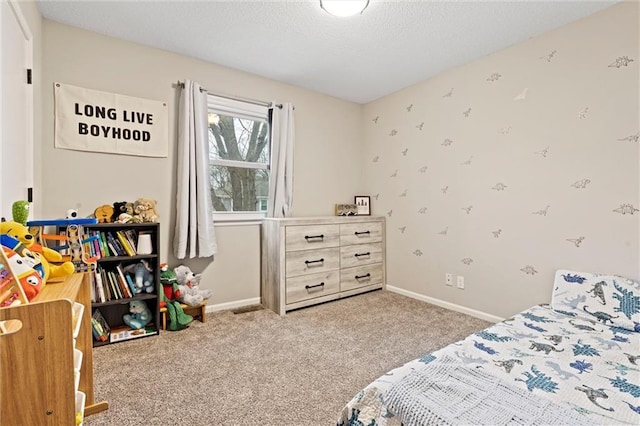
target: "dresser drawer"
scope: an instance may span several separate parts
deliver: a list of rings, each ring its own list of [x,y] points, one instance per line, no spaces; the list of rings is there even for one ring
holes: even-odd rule
[[[340,269],[340,261],[339,257],[340,251],[339,247],[315,250],[304,250],[286,253],[286,278],[302,275],[324,272]]]
[[[341,268],[346,268],[367,265],[377,263],[381,263],[383,258],[382,247],[382,242],[377,243],[342,246],[340,255],[341,261]]]
[[[382,222],[367,222],[361,223],[340,224],[340,245],[369,243],[382,241]]]
[[[286,303],[290,304],[331,294],[340,292],[340,281],[339,283],[340,274],[338,270],[328,272],[318,273],[295,277],[286,279]]]
[[[379,283],[382,283],[383,279],[383,271],[382,264],[374,264],[372,265],[362,266],[344,269],[341,270],[341,286],[340,290],[344,291]]]
[[[286,251],[291,251],[313,249],[329,247],[337,247],[340,243],[340,225],[305,225],[303,226],[287,226],[285,231],[286,245]]]

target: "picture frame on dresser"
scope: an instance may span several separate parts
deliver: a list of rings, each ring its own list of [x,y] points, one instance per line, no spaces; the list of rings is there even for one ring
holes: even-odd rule
[[[354,203],[357,207],[357,215],[362,216],[369,216],[371,215],[370,204],[370,196],[355,196],[354,199]]]

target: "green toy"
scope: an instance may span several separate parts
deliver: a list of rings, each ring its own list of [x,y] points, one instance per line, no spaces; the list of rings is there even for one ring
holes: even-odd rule
[[[13,221],[21,224],[26,227],[27,225],[27,221],[29,213],[29,202],[25,200],[20,200],[13,203],[12,207],[12,211]]]
[[[166,307],[169,320],[168,330],[173,331],[181,330],[187,327],[193,320],[192,316],[184,313],[184,311],[180,303],[177,299],[180,293],[176,275],[173,270],[168,269],[166,262],[161,264],[160,281],[163,287],[163,291],[160,294],[160,307]]]

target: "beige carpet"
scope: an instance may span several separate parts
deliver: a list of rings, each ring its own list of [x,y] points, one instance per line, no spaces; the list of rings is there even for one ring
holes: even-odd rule
[[[488,326],[487,322],[386,291],[374,292],[295,311],[281,317],[266,309],[235,315],[230,311],[208,314],[207,323],[194,322],[188,329],[177,332],[162,332],[160,336],[145,338],[94,349],[94,368],[96,401],[108,400],[110,410],[85,419],[86,426],[116,425],[334,425],[340,410],[360,389],[385,372]]]

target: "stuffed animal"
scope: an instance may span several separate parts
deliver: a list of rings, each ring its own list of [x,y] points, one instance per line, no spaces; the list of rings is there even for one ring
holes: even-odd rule
[[[150,322],[152,318],[152,314],[150,310],[146,304],[143,300],[134,300],[129,303],[129,310],[130,314],[123,315],[123,319],[124,323],[133,329],[140,329],[146,326]]]
[[[134,204],[134,217],[136,217],[142,222],[156,223],[159,219],[159,216],[156,210],[157,201],[152,199],[144,198],[138,198]]]
[[[118,217],[114,222],[115,223],[129,223],[133,221],[133,216],[127,213],[121,213]]]
[[[40,254],[32,252],[20,241],[6,234],[0,234],[0,245],[14,251],[23,258],[23,262],[38,272],[43,281],[45,276]]]
[[[13,203],[12,208],[12,213],[13,221],[21,224],[25,227],[28,218],[29,210],[29,202],[25,200],[21,200]]]
[[[94,216],[95,216],[99,223],[111,223],[114,210],[111,205],[102,205],[97,208],[94,212]]]
[[[123,201],[124,202],[114,202],[113,205],[113,212],[111,218],[111,222],[117,222],[119,218],[119,216],[123,213],[128,213],[127,210],[127,202]],[[123,222],[118,222],[121,223]]]
[[[0,223],[0,234],[5,234],[18,240],[32,253],[38,256],[44,271],[44,284],[51,278],[64,277],[75,273],[75,267],[72,262],[62,262],[62,255],[56,251],[36,243],[34,236],[30,233],[26,227],[16,222],[10,221]]]
[[[193,273],[189,267],[185,265],[181,265],[173,269],[178,280],[179,288],[181,293],[179,299],[181,302],[191,306],[198,306],[205,300],[211,297],[212,293],[210,290],[200,289],[199,284],[202,275]]]
[[[160,307],[166,307],[169,320],[168,330],[175,331],[183,329],[190,323],[193,321],[193,317],[184,313],[184,311],[179,301],[177,300],[180,294],[177,278],[174,272],[168,268],[167,263],[161,263],[160,281],[163,286],[163,291],[160,295]]]
[[[136,294],[144,292],[148,293],[152,293],[155,289],[153,271],[146,260],[141,260],[140,262],[128,265],[122,269],[123,271],[134,275],[134,284],[136,288]]]
[[[11,269],[14,274],[16,279],[20,284],[26,297],[30,302],[41,291],[43,284],[43,277],[31,266],[35,266],[28,257],[23,257],[8,247],[2,246],[2,249],[5,254]]]

